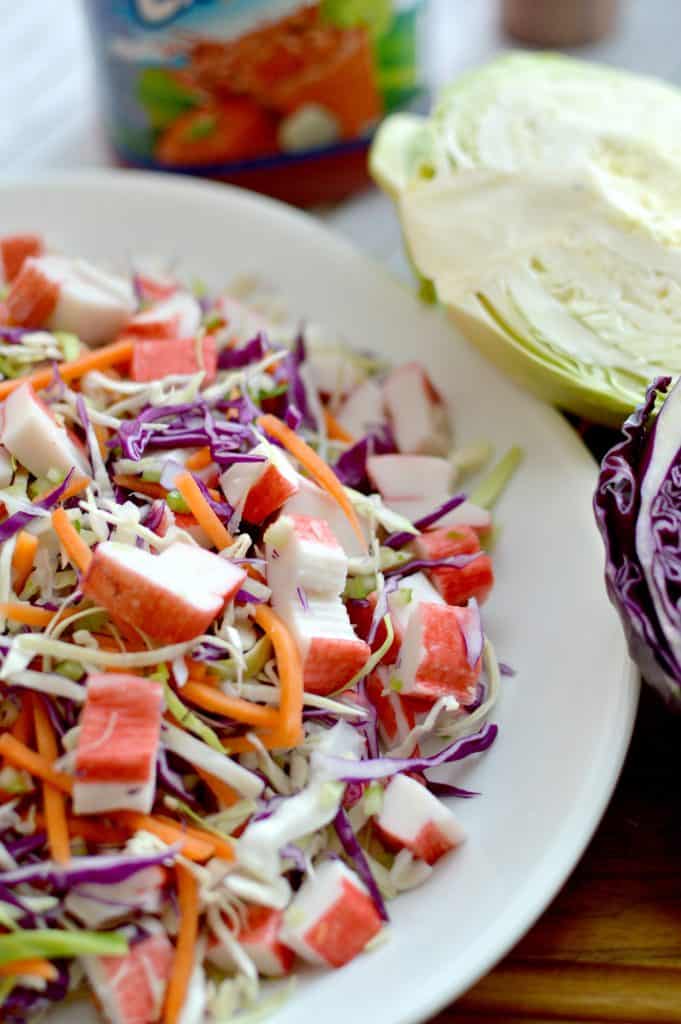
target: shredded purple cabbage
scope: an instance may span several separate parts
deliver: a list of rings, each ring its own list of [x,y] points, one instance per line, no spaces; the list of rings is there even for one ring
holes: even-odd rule
[[[37,517],[37,513],[26,510],[17,512],[10,516],[0,524],[0,543],[4,542],[9,539],[31,522]],[[57,504],[69,484],[74,472],[72,468],[66,476],[64,481],[42,498],[32,503],[34,508],[40,510],[50,510]]]
[[[405,564],[395,566],[389,569],[385,570],[384,575],[387,577],[399,576],[400,578],[411,574],[418,571],[444,567],[461,569],[468,565],[481,555],[481,551],[468,555],[461,555],[451,556],[435,559],[415,559]]]
[[[237,463],[261,463],[267,461],[266,456],[255,454],[248,452],[235,452],[225,454],[221,460],[222,466],[226,468]]]
[[[359,876],[367,888],[378,913],[382,920],[386,922],[390,920],[385,904],[364,852],[355,834],[347,814],[344,809],[340,807],[334,820],[334,826],[340,842],[347,856],[352,862]]]
[[[293,405],[289,404],[284,414],[284,419],[286,424],[291,430],[296,431],[300,426],[302,419],[302,415],[298,409]]]
[[[371,646],[374,642],[378,628],[389,610],[389,596],[398,589],[399,583],[399,579],[396,575],[385,581],[385,584],[377,599],[367,637],[367,643]]]
[[[334,467],[335,472],[343,485],[358,489],[371,489],[367,473],[367,461],[369,457],[376,455],[392,454],[397,451],[392,431],[386,423],[375,428],[340,455]]]
[[[48,387],[42,391],[42,399],[49,405],[62,399],[66,391],[66,385],[59,372],[59,363],[53,360],[51,364],[52,372],[52,379]]]
[[[157,533],[164,519],[165,511],[167,506],[164,501],[159,499],[154,501],[148,508],[142,521],[143,525],[152,532]]]
[[[442,798],[451,797],[466,799],[477,797],[481,793],[461,788],[449,783],[427,780],[426,781],[428,790],[435,795]]]
[[[426,530],[449,512],[463,504],[467,496],[463,493],[459,493],[446,501],[430,513],[417,519],[414,523],[415,528],[421,531]]]
[[[259,361],[265,357],[269,347],[263,333],[259,332],[254,338],[235,348],[226,348],[221,351],[218,357],[218,370],[231,370],[238,369]]]
[[[147,868],[172,862],[180,849],[179,845],[170,847],[161,853],[144,857],[122,855],[74,857],[63,867],[48,861],[17,868],[0,874],[0,886],[9,888],[22,884],[44,885],[59,891],[66,891],[77,885],[90,882],[108,885],[114,885],[123,882],[138,872]]]
[[[15,840],[5,842],[6,849],[15,860],[19,860],[23,857],[40,849],[44,846],[47,838],[45,832],[37,832],[33,834],[25,836]]]
[[[458,739],[444,748],[436,754],[430,756],[410,758],[396,758],[384,757],[354,762],[344,758],[318,754],[312,756],[320,759],[326,771],[342,782],[359,781],[369,781],[388,777],[403,772],[423,772],[427,769],[462,760],[470,756],[487,750],[493,743],[498,733],[498,726],[488,723],[478,732],[466,737]]]
[[[465,705],[464,709],[466,713],[471,714],[481,706],[486,698],[487,692],[487,688],[481,676],[476,683],[475,688],[474,698],[472,702]]]
[[[231,505],[225,501],[216,501],[210,494],[207,487],[201,478],[194,474],[193,477],[203,497],[221,521],[228,522],[234,511]]]
[[[123,422],[117,434],[107,443],[110,448],[120,446],[124,457],[138,461],[148,447],[162,450],[210,445],[213,457],[217,463],[225,455],[238,451],[243,443],[251,445],[254,441],[253,431],[242,422],[233,420],[215,421],[204,399],[195,402],[173,406],[147,407],[134,418]],[[170,419],[161,432],[149,428],[151,424],[164,419]],[[234,406],[241,408],[244,400],[238,399],[233,402],[223,403],[226,412]],[[260,414],[254,406],[255,415]]]
[[[263,597],[259,597],[247,590],[241,588],[237,590],[234,600],[238,604],[261,604],[266,603],[266,599]]]
[[[288,387],[285,397],[285,405],[281,413],[282,418],[287,419],[290,408],[294,417],[300,417],[299,423],[310,429],[315,429],[317,424],[308,401],[307,390],[299,369],[301,364],[306,361],[307,355],[303,336],[300,332],[297,337],[293,348],[279,364],[275,370],[274,377],[275,381],[280,384],[287,383]]]
[[[164,748],[160,747],[157,754],[157,776],[158,784],[168,792],[194,809],[198,810],[200,805],[196,798],[187,789],[184,784],[180,775],[169,766],[167,754]]]
[[[94,469],[95,463],[93,456],[93,446],[97,446],[98,442],[94,432],[84,399],[82,395],[78,395],[76,402],[78,417],[85,434],[91,468]]]
[[[239,397],[227,400],[222,400],[216,403],[214,407],[217,411],[228,413],[237,413],[237,420],[230,420],[231,423],[238,423],[242,425],[247,425],[251,423],[260,415],[260,411],[245,390]]]
[[[420,532],[424,531],[449,512],[463,504],[466,499],[466,494],[459,493],[446,501],[431,512],[415,521],[413,525]],[[414,535],[406,531],[401,531],[392,534],[383,541],[383,545],[395,549],[399,549],[414,540]]]
[[[12,344],[20,343],[25,335],[35,330],[18,327],[0,326],[0,340],[7,343]]]
[[[5,999],[2,1007],[3,1021],[7,1024],[26,1024],[27,1020],[37,1016],[44,1012],[52,1006],[63,1002],[68,994],[70,979],[67,960],[52,960],[53,965],[57,968],[58,976],[55,980],[47,982],[44,988],[36,989],[21,986],[15,987]]]

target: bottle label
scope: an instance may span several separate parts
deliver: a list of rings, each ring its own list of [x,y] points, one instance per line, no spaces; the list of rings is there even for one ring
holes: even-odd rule
[[[414,0],[321,0],[313,4],[296,0],[100,0],[86,1],[104,88],[105,114],[111,138],[122,159],[135,164],[221,176],[241,167],[277,167],[294,159],[346,150],[368,141],[381,116],[414,103],[422,93],[418,54],[420,2]]]

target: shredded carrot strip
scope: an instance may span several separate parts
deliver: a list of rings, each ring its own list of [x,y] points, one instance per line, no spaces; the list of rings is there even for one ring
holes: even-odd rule
[[[166,489],[157,483],[143,480],[139,477],[132,475],[118,474],[113,477],[114,482],[119,486],[129,490],[133,490],[150,497],[157,499],[165,499],[168,493]]]
[[[200,768],[195,768],[196,772],[218,800],[223,808],[228,808],[238,802],[240,798],[236,791],[230,786],[222,780],[217,778]]]
[[[184,824],[179,824],[172,819],[160,814],[154,816],[155,821],[173,828],[182,829],[182,834],[193,839],[198,843],[210,845],[213,849],[212,855],[218,856],[222,859],[230,861],[234,860],[234,851],[231,844],[227,839],[223,839],[215,834],[193,826]]]
[[[58,863],[65,864],[70,858],[69,834],[67,824],[64,794],[45,780],[43,784],[43,796],[46,828],[49,846],[52,859]],[[58,747],[53,727],[40,697],[33,697],[34,722],[38,752],[52,764],[58,758]]]
[[[238,754],[256,751],[257,747],[245,737],[234,737],[222,740],[222,744],[228,754]],[[259,736],[260,741],[266,749],[274,749],[281,744],[269,742],[269,738],[274,734],[264,734]]]
[[[185,464],[187,469],[193,471],[203,469],[210,465],[213,460],[211,452],[209,447],[205,446],[200,449],[188,457]]]
[[[71,480],[64,490],[59,499],[62,502],[71,498],[84,491],[92,482],[88,477],[79,477]],[[48,497],[56,488],[52,488],[39,497],[42,499]]]
[[[189,472],[183,472],[176,477],[175,486],[186,502],[195,518],[218,550],[222,550],[232,544],[233,539],[224,525],[207,502],[198,485]]]
[[[27,625],[41,628],[47,626],[57,617],[60,621],[82,608],[82,603],[70,605],[59,613],[43,608],[34,606],[24,602],[0,602],[0,614],[6,618]]]
[[[35,556],[38,546],[38,538],[22,529],[17,536],[12,561],[13,585],[15,593],[20,594],[33,568]]]
[[[63,793],[71,794],[73,786],[73,781],[72,777],[53,768],[50,759],[32,750],[9,733],[5,733],[0,738],[0,752],[8,762],[15,767],[26,771],[33,776],[47,782]]]
[[[103,845],[120,845],[125,842],[129,834],[128,830],[103,823],[97,819],[79,818],[67,814],[67,825],[70,836],[80,838],[86,841]],[[45,815],[39,812],[36,816],[36,823],[39,828],[45,827]]]
[[[163,1016],[163,1024],[179,1024],[195,962],[199,917],[198,883],[194,875],[186,866],[178,863],[176,867],[179,913],[179,928],[172,969],[166,995]]]
[[[277,731],[282,741],[282,746],[290,747],[299,743],[302,737],[303,683],[303,673],[300,655],[294,640],[284,623],[269,606],[262,604],[256,607],[255,620],[270,638],[276,658],[280,682],[280,723]]]
[[[83,541],[78,532],[72,524],[64,508],[58,508],[52,512],[52,525],[67,555],[74,566],[82,573],[87,572],[92,559],[92,552],[88,545]]]
[[[109,438],[109,432],[107,428],[101,424],[92,424],[102,458],[105,460],[109,453],[107,446],[107,442]]]
[[[219,856],[226,860],[233,860],[233,852],[226,842],[222,843],[219,838],[198,828],[187,828],[169,818],[137,813],[137,811],[118,811],[111,815],[114,825],[120,825],[129,833],[144,830],[170,845],[177,843],[182,845],[182,856],[189,860],[205,861],[216,855],[219,847]],[[73,793],[74,781],[71,776],[52,767],[50,759],[33,751],[6,732],[0,738],[0,754],[11,764],[46,782],[62,793]],[[96,841],[96,833],[101,836],[100,842],[118,842],[119,832],[112,833],[109,826],[75,818],[73,836],[82,835],[83,839]],[[48,819],[47,807],[45,807],[45,824]],[[72,818],[66,821],[67,829]]]
[[[181,852],[184,857],[191,861],[203,862],[209,859],[213,855],[214,847],[212,843],[212,837],[207,833],[202,833],[199,839],[196,834],[192,834],[181,824],[168,819],[131,811],[119,811],[111,815],[113,821],[120,824],[131,832],[145,831],[155,835],[168,845],[182,844]]]
[[[189,673],[189,678],[193,681],[203,682],[208,674],[208,670],[205,664],[199,662],[195,662],[189,658],[185,658],[185,664]]]
[[[241,698],[227,696],[218,690],[201,682],[192,682],[188,681],[182,689],[182,696],[192,703],[202,708],[251,725],[267,728],[272,728],[277,726],[279,722],[279,713],[275,709],[256,704]]]
[[[2,602],[0,605],[0,614],[6,618],[29,626],[44,627],[50,624],[55,616],[55,612],[50,610],[33,606],[27,603],[17,602]]]
[[[339,480],[333,471],[307,443],[278,418],[270,414],[265,414],[257,418],[258,426],[272,437],[279,441],[305,468],[320,486],[330,494],[342,509],[365,550],[366,542],[359,520]]]
[[[16,960],[6,963],[0,964],[0,977],[29,976],[47,981],[52,981],[56,980],[58,976],[58,972],[55,966],[47,960],[40,958],[33,958],[29,959]]]
[[[102,370],[114,365],[128,363],[132,357],[133,347],[133,340],[122,340],[87,353],[72,361],[59,364],[59,373],[62,379],[67,383],[75,380],[94,370]],[[31,384],[36,391],[48,387],[53,380],[53,371],[51,367],[25,376],[0,382],[0,400],[5,398],[18,387],[25,383]]]
[[[326,407],[323,411],[327,434],[330,439],[340,441],[351,444],[355,443],[355,438],[348,432],[342,426],[328,409]]]
[[[28,693],[24,693],[21,698],[21,706],[19,714],[10,731],[11,735],[18,741],[27,745],[30,743],[33,735],[33,718],[31,704]]]

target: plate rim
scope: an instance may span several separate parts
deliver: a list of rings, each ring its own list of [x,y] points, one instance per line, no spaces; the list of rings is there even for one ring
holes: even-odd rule
[[[505,927],[499,927],[490,941],[490,927],[475,939],[476,944],[482,944],[482,951],[472,959],[472,965],[454,980],[447,978],[448,965],[444,956],[429,989],[403,1011],[397,1009],[393,1018],[394,1024],[419,1024],[465,994],[476,982],[500,962],[545,911],[570,876],[592,838],[609,804],[622,770],[635,723],[640,691],[640,678],[637,668],[628,656],[623,642],[624,661],[617,672],[621,678],[617,708],[619,729],[616,734],[617,746],[609,748],[607,765],[598,765],[599,798],[590,802],[589,814],[583,814],[560,848],[539,874],[533,872],[532,899],[525,889],[505,906]],[[24,176],[9,175],[0,179],[0,195],[19,190],[26,193],[36,186],[75,189],[82,187],[134,191],[138,187],[212,196],[218,202],[227,198],[257,208],[270,209],[274,217],[287,220],[298,230],[303,229],[344,255],[365,262],[392,287],[398,286],[417,300],[408,284],[381,261],[311,214],[270,197],[229,184],[202,179],[193,175],[114,168],[88,168],[74,171],[57,169]],[[525,390],[526,396],[563,436],[563,442],[595,465],[596,461],[574,430],[558,410]],[[450,323],[450,328],[468,345],[478,348]],[[511,377],[501,374],[512,384],[518,387]],[[485,360],[498,373],[502,373],[494,364]],[[522,897],[525,906],[518,907]],[[611,728],[614,733],[614,715]]]

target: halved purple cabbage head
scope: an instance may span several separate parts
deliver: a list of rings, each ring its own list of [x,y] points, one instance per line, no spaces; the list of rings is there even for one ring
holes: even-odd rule
[[[622,620],[631,656],[638,665],[645,680],[653,686],[669,704],[681,710],[681,384],[677,383],[667,396],[656,418],[655,413],[656,400],[667,392],[672,379],[665,377],[655,381],[648,390],[645,401],[623,425],[623,439],[603,459],[594,500],[596,519],[606,547],[605,577],[609,595]]]

